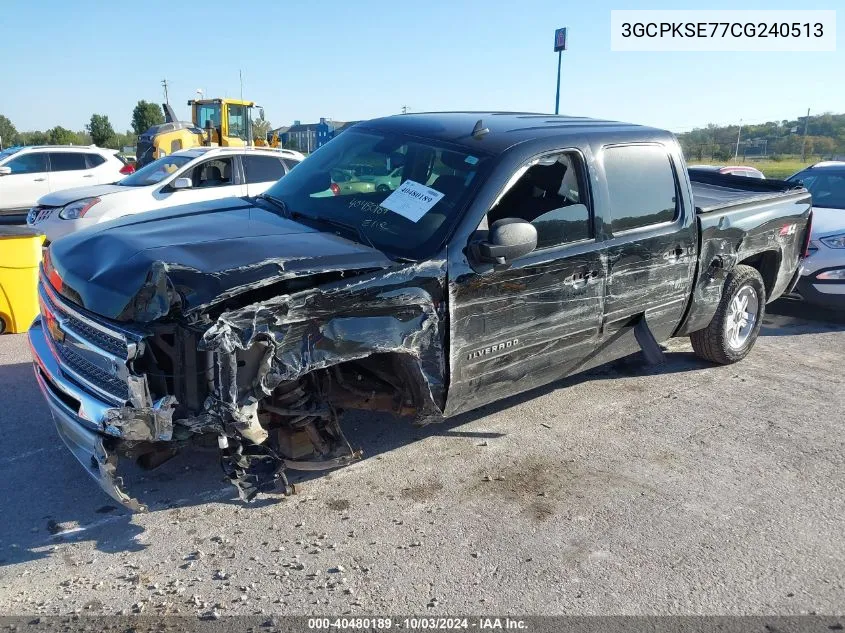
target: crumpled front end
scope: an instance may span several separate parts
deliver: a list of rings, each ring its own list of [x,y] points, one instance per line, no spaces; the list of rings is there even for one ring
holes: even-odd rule
[[[268,489],[291,493],[285,469],[318,470],[346,465],[362,456],[344,437],[338,418],[346,408],[385,411],[425,421],[440,419],[445,398],[444,313],[445,261],[398,265],[388,270],[349,272],[320,277],[320,286],[302,288],[304,284],[268,286],[265,279],[237,295],[189,314],[181,314],[137,327],[101,319],[80,309],[55,292],[43,276],[40,286],[42,314],[29,333],[37,378],[65,443],[110,496],[134,511],[146,510],[144,504],[126,495],[115,473],[118,454],[154,467],[194,441],[218,440],[222,467],[245,501]]]
[[[125,448],[168,442],[172,439],[174,403],[173,398],[152,399],[144,377],[133,374],[130,368],[133,361],[143,349],[142,334],[128,329],[110,326],[83,314],[58,296],[42,278],[39,288],[41,314],[32,325],[28,334],[37,382],[51,410],[59,435],[77,459],[111,497],[133,511],[144,511],[146,506],[123,492],[121,480],[116,474],[118,443]]]

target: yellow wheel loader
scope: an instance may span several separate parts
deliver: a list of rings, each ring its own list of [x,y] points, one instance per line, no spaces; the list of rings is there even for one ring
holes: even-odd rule
[[[279,147],[280,143],[277,135],[270,139],[254,139],[252,125],[253,110],[263,110],[253,102],[233,99],[204,99],[187,101],[192,110],[192,122],[178,121],[170,104],[163,104],[165,115],[165,122],[151,127],[139,137],[136,152],[138,169],[159,158],[187,148],[199,146],[227,146],[231,147],[256,146]]]

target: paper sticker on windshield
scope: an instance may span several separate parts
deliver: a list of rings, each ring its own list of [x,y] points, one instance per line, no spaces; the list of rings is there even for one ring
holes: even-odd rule
[[[411,180],[406,180],[389,196],[379,205],[414,222],[418,221],[434,206],[443,198],[444,194],[431,188]]]

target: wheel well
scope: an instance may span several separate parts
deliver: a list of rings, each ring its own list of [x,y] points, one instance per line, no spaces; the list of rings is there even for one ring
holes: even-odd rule
[[[781,255],[779,251],[770,250],[751,256],[737,263],[747,265],[756,269],[760,274],[762,278],[766,292],[767,298],[771,296],[777,281],[777,277],[781,261]]]

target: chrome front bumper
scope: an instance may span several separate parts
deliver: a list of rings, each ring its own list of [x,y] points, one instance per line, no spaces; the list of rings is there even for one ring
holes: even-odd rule
[[[108,495],[129,509],[138,512],[146,511],[147,507],[123,492],[121,479],[116,476],[117,457],[108,450],[110,445],[116,439],[104,433],[105,425],[115,407],[92,396],[64,376],[42,325],[42,319],[38,316],[28,331],[28,340],[33,359],[36,378],[40,389],[49,406],[59,435],[77,459]]]

